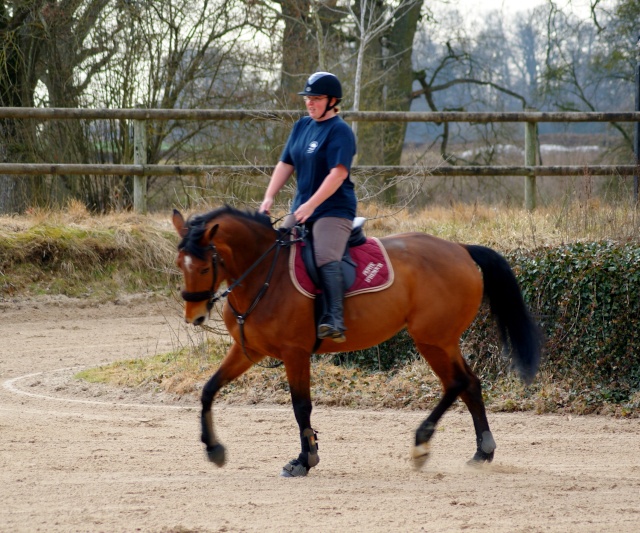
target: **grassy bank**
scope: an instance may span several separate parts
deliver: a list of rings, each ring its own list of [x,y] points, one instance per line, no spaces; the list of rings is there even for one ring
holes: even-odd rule
[[[24,216],[0,217],[0,297],[46,294],[59,294],[92,298],[108,298],[119,292],[163,291],[179,282],[179,274],[173,266],[177,241],[168,213],[140,216],[129,213],[114,214],[106,216],[91,216],[80,203],[72,203],[67,209],[58,211],[34,210]],[[592,201],[582,204],[561,205],[553,208],[541,208],[532,213],[521,209],[462,204],[430,207],[419,212],[395,211],[370,205],[361,205],[360,214],[367,217],[366,232],[373,237],[408,231],[422,231],[453,241],[486,245],[503,252],[520,248],[527,249],[581,241],[603,241],[627,242],[640,240],[640,222],[637,211],[628,205],[612,205]]]
[[[103,301],[115,298],[121,293],[152,292],[164,293],[178,281],[178,274],[173,266],[176,238],[167,218],[145,217],[128,214],[93,217],[80,204],[72,204],[66,211],[34,211],[24,217],[0,217],[0,298],[48,295],[62,295]]]

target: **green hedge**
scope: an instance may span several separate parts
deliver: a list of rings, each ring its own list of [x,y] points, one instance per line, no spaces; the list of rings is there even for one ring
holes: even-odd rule
[[[574,388],[597,391],[601,399],[617,403],[626,401],[636,392],[640,391],[640,244],[634,243],[594,242],[516,251],[505,254],[519,281],[525,300],[545,335],[545,348],[541,368],[554,378],[572,381]],[[504,359],[494,323],[485,305],[463,338],[463,353],[478,374],[491,379],[508,370],[508,362]],[[340,361],[374,370],[387,370],[419,357],[407,332],[403,331],[392,339],[375,348],[341,355]]]

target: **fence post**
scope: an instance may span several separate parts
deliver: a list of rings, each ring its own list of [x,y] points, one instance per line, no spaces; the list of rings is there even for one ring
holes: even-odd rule
[[[525,166],[536,166],[537,139],[537,123],[532,121],[527,121],[525,124]],[[524,193],[525,199],[525,208],[529,211],[533,211],[536,206],[536,177],[533,172],[529,175],[524,177],[525,183],[525,189]],[[525,111],[534,111],[534,108],[526,108]]]
[[[147,165],[147,145],[146,120],[134,120],[134,165]],[[134,176],[134,210],[136,213],[147,214],[147,176]]]
[[[640,122],[636,121],[634,131],[635,132],[634,143],[635,160],[636,170],[634,174],[634,204],[637,208],[639,200],[639,184],[640,150]],[[636,57],[635,80],[635,111],[640,111],[640,37],[639,35],[636,45]]]

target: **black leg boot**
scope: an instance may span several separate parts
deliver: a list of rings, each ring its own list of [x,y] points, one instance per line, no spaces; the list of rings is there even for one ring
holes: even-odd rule
[[[324,313],[319,323],[317,335],[319,339],[330,338],[337,342],[343,342],[347,339],[344,334],[345,329],[343,317],[344,284],[340,262],[331,262],[319,268],[322,285],[324,304]]]

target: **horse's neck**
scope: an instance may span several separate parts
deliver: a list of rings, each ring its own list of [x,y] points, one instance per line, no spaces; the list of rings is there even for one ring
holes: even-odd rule
[[[236,279],[241,276],[249,269],[275,244],[277,237],[277,233],[261,226],[253,227],[250,225],[236,225],[225,230],[223,240],[229,249],[229,257],[225,258],[225,262],[231,271],[228,273]],[[254,267],[254,271],[258,274],[269,268],[273,259],[274,248],[273,252],[268,254],[259,264]]]

